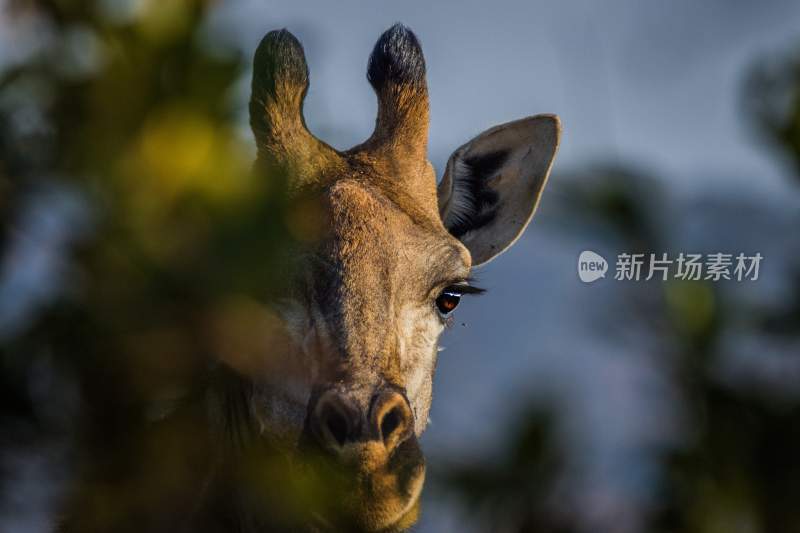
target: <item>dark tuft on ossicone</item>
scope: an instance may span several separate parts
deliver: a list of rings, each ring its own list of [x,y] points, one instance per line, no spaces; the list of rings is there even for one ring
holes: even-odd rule
[[[380,90],[388,82],[413,84],[417,85],[425,83],[425,62],[419,41],[412,31],[404,25],[398,23],[393,26],[383,33],[377,42],[369,60],[367,77],[370,83],[376,90]]]
[[[298,91],[305,91],[308,84],[308,69],[303,48],[300,42],[286,29],[268,32],[260,43],[255,53],[254,61],[253,84],[254,93],[260,93],[265,92],[273,98],[279,89],[276,82],[280,82],[283,87],[288,87],[291,92]]]

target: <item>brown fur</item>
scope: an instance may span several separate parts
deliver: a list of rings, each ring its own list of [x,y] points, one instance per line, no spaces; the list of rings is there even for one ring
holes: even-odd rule
[[[210,337],[226,340],[211,344],[223,362],[195,398],[165,420],[160,429],[177,440],[154,438],[152,448],[191,439],[185,479],[195,478],[196,483],[168,487],[170,498],[147,489],[152,483],[167,484],[173,480],[167,467],[162,478],[100,484],[90,503],[64,523],[63,531],[236,531],[240,532],[345,530],[400,531],[410,527],[417,518],[426,465],[418,440],[428,424],[438,340],[447,320],[435,303],[445,289],[462,288],[474,266],[490,260],[517,240],[531,219],[547,179],[559,141],[560,125],[555,115],[540,115],[494,127],[454,151],[439,187],[426,153],[429,115],[424,59],[415,35],[399,24],[384,33],[371,55],[367,75],[378,97],[378,115],[373,136],[351,150],[339,152],[314,137],[305,126],[301,107],[308,88],[308,72],[301,44],[285,30],[268,34],[256,51],[250,111],[258,152],[255,169],[266,179],[288,178],[289,191],[301,207],[289,218],[302,226],[302,246],[291,269],[293,283],[282,301],[270,312],[255,302],[232,300],[227,320],[214,322]],[[106,503],[132,500],[132,512],[121,512]],[[243,330],[253,330],[253,342],[230,343]],[[106,499],[109,490],[123,497]],[[211,431],[188,431],[210,425]]]
[[[251,407],[263,435],[274,437],[277,433],[287,446],[321,437],[308,426],[332,397],[348,420],[348,426],[370,428],[353,441],[330,443],[340,462],[355,469],[355,488],[343,498],[364,529],[377,530],[411,522],[418,511],[418,498],[424,476],[424,464],[417,440],[427,425],[439,336],[445,326],[433,303],[444,288],[467,279],[476,253],[481,263],[499,253],[521,234],[532,215],[550,169],[560,133],[557,117],[538,116],[495,128],[459,149],[448,164],[448,174],[437,192],[435,172],[427,158],[429,108],[422,53],[412,32],[397,25],[380,38],[371,58],[368,75],[379,100],[375,130],[366,142],[341,153],[315,138],[305,127],[301,106],[308,87],[308,74],[301,45],[285,31],[267,35],[256,54],[250,115],[259,151],[259,170],[289,172],[292,190],[315,196],[321,208],[323,230],[295,272],[297,282],[281,308],[291,340],[284,364],[295,372],[253,376],[256,385]],[[376,394],[397,390],[408,403],[402,424],[409,423],[409,435],[384,443],[375,425]],[[482,157],[494,158],[499,166],[486,176],[480,175]],[[462,238],[455,238],[446,225],[450,219],[459,221]],[[465,221],[475,219],[473,226],[464,228]]]

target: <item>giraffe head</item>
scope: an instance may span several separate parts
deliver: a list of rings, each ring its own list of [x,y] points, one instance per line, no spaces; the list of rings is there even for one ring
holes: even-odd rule
[[[470,284],[470,271],[505,251],[522,233],[534,214],[559,144],[560,124],[555,115],[537,115],[491,128],[454,150],[438,188],[435,172],[427,157],[429,109],[425,62],[417,37],[408,29],[398,24],[381,35],[369,59],[367,77],[379,98],[375,132],[362,145],[340,152],[314,137],[305,126],[302,109],[309,78],[303,48],[294,36],[284,30],[267,33],[255,53],[250,116],[258,150],[256,169],[268,178],[276,170],[289,177],[291,195],[313,199],[322,214],[321,237],[298,253],[292,272],[293,285],[280,309],[290,341],[279,370],[256,376],[252,407],[263,431],[295,446],[314,446],[336,461],[353,467],[354,512],[363,528],[374,530],[396,527],[414,513],[424,478],[424,463],[417,439],[425,430],[431,403],[438,339],[462,297],[481,291]]]

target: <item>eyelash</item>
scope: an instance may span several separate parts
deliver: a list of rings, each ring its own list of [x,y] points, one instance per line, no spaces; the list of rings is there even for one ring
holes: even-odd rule
[[[473,284],[475,279],[469,278],[456,282],[452,283],[442,289],[441,293],[450,290],[461,293],[463,295],[479,295],[485,293],[486,289],[481,288]]]
[[[449,284],[439,291],[434,301],[434,307],[446,327],[450,327],[453,317],[453,313],[459,304],[461,299],[465,295],[480,295],[486,291],[481,288],[471,284],[472,279],[463,279]]]

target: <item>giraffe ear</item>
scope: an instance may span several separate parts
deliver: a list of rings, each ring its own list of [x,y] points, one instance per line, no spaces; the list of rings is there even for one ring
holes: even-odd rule
[[[443,223],[450,233],[461,240],[470,252],[475,266],[488,262],[513,244],[530,222],[542,193],[558,148],[561,128],[559,118],[554,115],[538,115],[491,128],[460,147],[450,156],[443,179],[438,188],[439,210]]]

